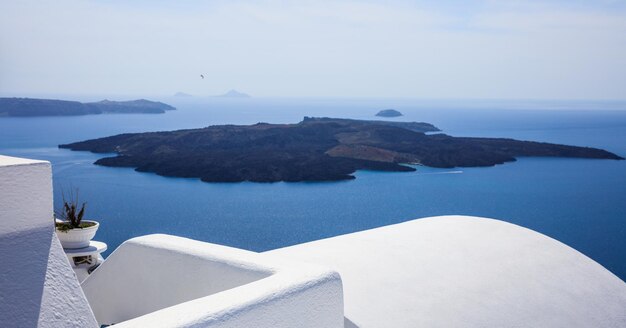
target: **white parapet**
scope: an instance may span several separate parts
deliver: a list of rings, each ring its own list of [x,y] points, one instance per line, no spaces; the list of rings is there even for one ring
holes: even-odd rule
[[[296,261],[267,260],[258,253],[167,235],[149,235],[128,240],[115,250],[99,268],[82,284],[99,324],[113,324],[117,327],[263,327],[340,328],[344,324],[342,283],[338,273],[318,266],[301,264]]]
[[[57,238],[54,229],[51,167],[49,162],[0,156],[0,327],[96,327],[96,322],[82,291]]]
[[[291,259],[323,265],[334,269],[341,274],[344,286],[345,315],[352,327],[392,327],[396,328],[435,327],[626,327],[626,284],[602,266],[575,250],[551,238],[531,230],[499,220],[462,216],[445,216],[420,219],[393,225],[293,246],[264,253],[268,258]]]

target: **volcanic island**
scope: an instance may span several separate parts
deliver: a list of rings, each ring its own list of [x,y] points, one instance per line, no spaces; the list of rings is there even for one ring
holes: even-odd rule
[[[112,167],[129,167],[141,172],[150,172],[169,177],[199,178],[206,182],[239,182],[244,181],[265,182],[329,181],[355,179],[353,173],[358,170],[399,171],[415,171],[415,164],[439,168],[468,167],[484,167],[516,161],[516,157],[561,157],[623,160],[620,156],[601,149],[500,138],[454,137],[439,132],[438,128],[429,123],[417,122],[397,122],[305,117],[301,122],[293,124],[215,125],[203,128],[161,132],[131,133],[61,145],[58,147],[79,151],[90,151],[96,153],[115,153],[115,156],[98,159],[94,164]]]

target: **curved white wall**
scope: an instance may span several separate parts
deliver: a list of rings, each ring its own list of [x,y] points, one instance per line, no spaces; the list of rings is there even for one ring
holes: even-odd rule
[[[275,261],[260,260],[260,254],[168,235],[149,235],[128,240],[112,253],[107,259],[82,285],[100,325],[116,323],[116,327],[279,327],[343,327],[343,304],[341,279],[337,273],[323,268],[291,262],[283,263]]]
[[[51,167],[49,162],[29,160],[0,155],[0,327],[96,327],[96,323],[77,280],[54,232],[52,215],[53,211]]]

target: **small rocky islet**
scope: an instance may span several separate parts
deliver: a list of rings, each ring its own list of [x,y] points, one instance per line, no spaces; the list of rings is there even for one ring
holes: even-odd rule
[[[404,115],[400,112],[394,109],[386,109],[379,111],[376,115],[376,116],[381,117],[399,117]]]

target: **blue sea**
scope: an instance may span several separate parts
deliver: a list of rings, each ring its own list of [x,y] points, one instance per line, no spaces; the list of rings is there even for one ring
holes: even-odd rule
[[[81,199],[87,202],[87,216],[102,223],[95,239],[108,243],[110,251],[128,238],[153,233],[165,233],[257,251],[263,251],[428,216],[451,214],[475,215],[500,219],[538,231],[569,245],[600,263],[626,281],[626,161],[549,158],[520,158],[517,162],[486,168],[435,169],[421,166],[411,173],[359,171],[353,181],[310,183],[205,183],[195,179],[169,178],[125,168],[96,167],[92,162],[105,155],[57,149],[58,144],[130,132],[157,131],[201,127],[218,124],[287,123],[298,122],[305,116],[319,116],[372,119],[379,109],[394,108],[406,114],[397,121],[422,121],[434,124],[448,134],[458,136],[504,137],[602,148],[626,157],[626,103],[618,102],[433,100],[385,99],[277,99],[159,98],[179,109],[160,115],[99,115],[74,117],[0,118],[0,154],[48,160],[53,164],[55,206],[59,206],[63,194],[78,188]]]

